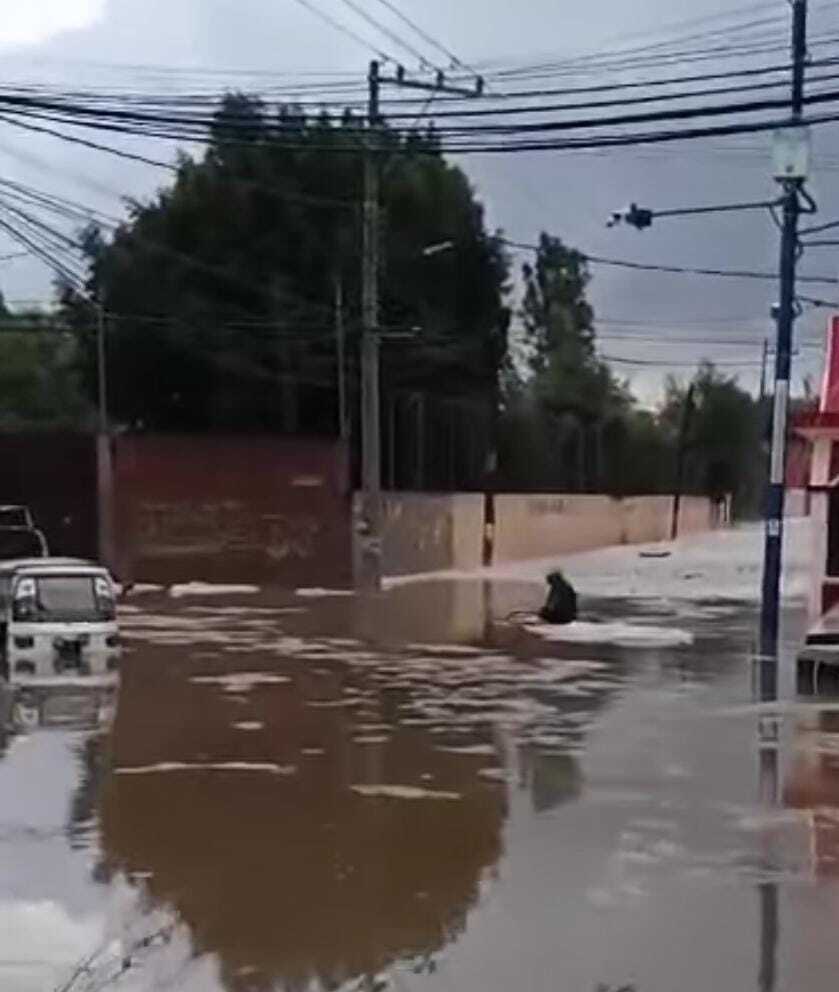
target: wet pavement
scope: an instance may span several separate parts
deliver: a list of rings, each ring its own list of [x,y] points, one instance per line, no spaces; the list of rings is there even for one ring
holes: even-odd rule
[[[632,988],[638,992],[834,990],[839,948],[832,938],[839,905],[839,701],[796,697],[790,649],[780,667],[779,703],[758,703],[760,674],[751,659],[756,620],[752,607],[732,601],[586,600],[583,609],[603,620],[631,624],[632,638],[608,628],[611,643],[566,643],[500,618],[539,599],[531,584],[441,581],[403,585],[369,602],[347,597],[141,595],[125,602],[121,619],[126,644],[119,690],[71,695],[59,691],[0,702],[8,732],[0,741],[0,988],[13,990],[172,989],[199,990],[405,990],[493,992]],[[785,617],[789,649],[797,641],[804,617],[794,609]]]

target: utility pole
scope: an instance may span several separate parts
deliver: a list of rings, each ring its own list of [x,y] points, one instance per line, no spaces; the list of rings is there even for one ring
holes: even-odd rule
[[[765,542],[760,629],[760,654],[766,657],[776,657],[778,647],[780,586],[782,565],[786,436],[790,375],[792,334],[795,315],[795,283],[798,246],[799,193],[803,184],[803,177],[780,178],[783,191],[783,209],[780,257],[780,296],[777,311],[777,343],[776,347],[770,468],[766,505]],[[806,48],[807,0],[792,0],[792,75],[791,108],[793,121],[800,121],[802,114]]]
[[[113,468],[107,399],[107,351],[106,346],[107,316],[103,303],[99,301],[95,303],[97,318],[97,391],[98,407],[96,449],[97,469],[97,508],[98,552],[100,561],[112,569],[115,565],[114,553]]]
[[[764,338],[762,345],[761,360],[761,367],[759,393],[759,399],[761,408],[766,395],[766,377],[768,362],[768,351],[769,343],[767,338]]]
[[[338,421],[339,437],[342,442],[346,442],[349,436],[348,425],[346,396],[345,339],[343,313],[343,282],[339,272],[334,278],[334,314],[336,345],[336,357],[338,388]]]
[[[671,532],[671,540],[675,540],[678,536],[681,498],[683,487],[684,467],[687,439],[694,411],[694,399],[695,383],[691,382],[686,394],[683,405],[677,447],[676,475],[672,509]]]
[[[364,195],[363,218],[361,386],[362,452],[362,505],[359,526],[360,549],[358,583],[363,590],[376,591],[381,588],[382,556],[382,516],[380,444],[379,345],[378,329],[379,309],[378,287],[379,261],[379,166],[376,137],[378,132],[380,80],[378,60],[370,61],[368,77],[368,110],[367,133],[364,154]]]
[[[101,303],[96,305],[97,315],[97,381],[98,403],[98,430],[101,435],[106,435],[108,431],[107,387],[106,348],[106,313]]]
[[[433,82],[409,79],[400,65],[392,77],[382,77],[378,59],[369,63],[368,82],[367,132],[364,150],[364,197],[363,220],[361,386],[362,494],[360,519],[358,523],[359,550],[356,583],[362,590],[377,591],[381,588],[382,570],[383,511],[381,489],[381,408],[379,374],[379,285],[380,229],[379,210],[380,188],[379,134],[380,124],[380,91],[383,84],[428,91],[480,97],[484,87],[483,79],[477,76],[474,89],[447,85],[443,72],[438,72]]]

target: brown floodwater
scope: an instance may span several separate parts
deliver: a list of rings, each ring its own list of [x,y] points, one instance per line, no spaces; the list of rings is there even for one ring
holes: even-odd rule
[[[632,989],[643,992],[834,990],[839,950],[832,937],[839,901],[839,703],[797,698],[789,658],[781,665],[778,703],[754,703],[758,673],[750,657],[756,617],[738,603],[589,602],[590,612],[652,629],[633,645],[555,642],[499,618],[533,603],[533,587],[469,582],[408,584],[364,603],[352,597],[136,596],[122,607],[125,648],[118,688],[0,695],[0,987],[16,990],[173,989],[237,992],[272,990],[411,990],[479,992]],[[792,613],[786,624],[793,644],[802,618]]]

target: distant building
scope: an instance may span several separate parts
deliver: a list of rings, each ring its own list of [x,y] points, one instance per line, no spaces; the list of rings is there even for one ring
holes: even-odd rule
[[[818,407],[797,413],[794,423],[794,433],[810,445],[809,457],[801,452],[800,443],[794,442],[794,451],[798,461],[793,464],[807,469],[807,488],[813,525],[813,575],[810,600],[811,616],[820,618],[839,602],[839,317],[833,317],[829,326],[824,380]]]

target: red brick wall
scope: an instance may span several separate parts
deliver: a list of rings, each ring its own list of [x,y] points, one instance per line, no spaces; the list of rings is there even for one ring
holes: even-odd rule
[[[115,570],[122,578],[166,584],[194,580],[214,582],[295,585],[348,583],[350,576],[350,515],[345,452],[340,444],[328,441],[252,436],[128,436],[117,437],[114,447]]]

